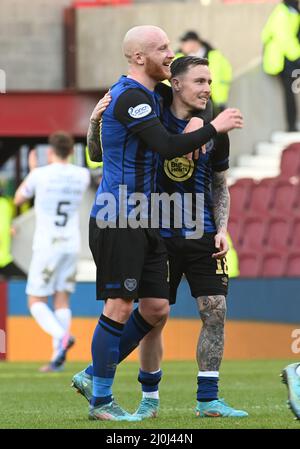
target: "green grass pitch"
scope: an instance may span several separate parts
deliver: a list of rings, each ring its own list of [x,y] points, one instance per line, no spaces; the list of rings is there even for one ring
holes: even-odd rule
[[[87,418],[88,405],[85,399],[70,387],[72,374],[83,368],[84,364],[68,363],[64,372],[51,374],[42,374],[38,372],[38,363],[0,363],[0,428],[64,428],[68,429],[75,428],[137,429],[141,428],[157,429],[161,428],[172,429],[226,429],[261,428],[265,429],[278,428],[300,428],[300,421],[296,421],[286,405],[287,393],[286,388],[280,381],[279,374],[282,368],[291,361],[285,360],[277,361],[225,361],[222,365],[220,384],[220,396],[237,408],[243,408],[249,412],[249,417],[241,419],[221,418],[196,418],[194,412],[197,368],[194,362],[164,362],[163,367],[164,374],[161,386],[161,408],[159,417],[138,423],[91,422]],[[114,394],[120,405],[132,412],[137,408],[140,396],[140,386],[137,381],[137,363],[128,362],[121,365],[118,369],[114,390]]]

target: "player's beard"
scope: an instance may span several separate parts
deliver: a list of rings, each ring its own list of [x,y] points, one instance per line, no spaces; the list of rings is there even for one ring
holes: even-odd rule
[[[163,81],[166,79],[169,79],[171,75],[170,70],[167,66],[163,66],[162,63],[158,63],[154,61],[150,58],[146,57],[145,62],[145,70],[147,75],[154,80],[158,82]]]

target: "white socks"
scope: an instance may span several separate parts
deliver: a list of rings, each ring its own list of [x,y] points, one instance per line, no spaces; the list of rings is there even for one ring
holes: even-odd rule
[[[54,312],[54,316],[55,315],[59,323],[61,324],[65,331],[65,333],[68,333],[70,329],[71,325],[71,321],[72,315],[71,310],[68,308],[64,308],[60,309],[56,309]],[[55,359],[60,348],[61,339],[53,338],[53,353],[52,360],[54,360]]]
[[[48,306],[46,303],[40,301],[34,303],[30,308],[30,312],[36,321],[43,330],[54,338],[61,340],[67,332],[61,324],[60,324],[52,310]]]
[[[159,390],[152,392],[142,392],[142,395],[143,399],[146,398],[159,399]]]
[[[159,400],[159,390],[157,386],[157,391],[149,392],[142,392],[142,397],[143,399],[146,398],[156,399]],[[160,369],[152,372],[149,372],[149,374],[156,374],[160,372],[161,371]]]
[[[219,377],[219,372],[217,371],[199,371],[198,374],[198,378],[199,376],[202,377]]]
[[[57,319],[64,329],[66,334],[67,333],[68,333],[70,329],[71,325],[71,321],[72,315],[71,310],[68,308],[63,308],[59,309],[56,309],[54,313]]]

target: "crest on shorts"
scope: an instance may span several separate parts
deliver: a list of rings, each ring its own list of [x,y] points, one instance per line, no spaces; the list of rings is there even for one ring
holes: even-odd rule
[[[135,279],[126,279],[124,282],[124,284],[125,288],[129,291],[134,291],[137,287],[137,280]]]
[[[188,159],[184,157],[179,157],[171,160],[165,160],[164,165],[164,170],[167,176],[174,181],[181,182],[185,181],[191,177],[194,171],[194,161]]]
[[[223,277],[222,280],[223,285],[227,286],[228,282],[228,278],[227,277]]]

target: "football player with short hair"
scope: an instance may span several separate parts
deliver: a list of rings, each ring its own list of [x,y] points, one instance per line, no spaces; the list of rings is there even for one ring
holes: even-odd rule
[[[158,172],[158,191],[172,194],[177,191],[182,196],[187,193],[204,195],[204,234],[195,239],[186,238],[195,232],[184,225],[179,230],[172,226],[166,229],[161,228],[161,234],[164,238],[169,253],[170,273],[171,304],[176,301],[176,291],[183,273],[187,276],[193,295],[197,300],[200,313],[204,325],[198,345],[197,358],[199,365],[197,403],[197,416],[247,416],[246,412],[233,409],[218,398],[218,375],[223,352],[227,285],[226,261],[222,260],[227,251],[226,231],[229,209],[229,195],[226,183],[226,171],[228,167],[229,143],[227,133],[209,141],[200,157],[189,160],[182,157],[168,158],[160,157]],[[187,130],[190,119],[195,113],[205,109],[209,100],[211,79],[206,60],[189,56],[171,64],[173,99],[172,105],[165,104],[162,116],[163,124],[171,134],[177,134]],[[135,415],[141,418],[157,416],[159,404],[158,385],[162,375],[160,368],[162,352],[161,331],[163,327],[157,327],[144,336],[141,342],[141,368],[139,374],[139,380],[142,385],[143,399]],[[73,377],[74,385],[89,400],[91,395],[91,377],[94,367],[90,367],[84,372]],[[106,95],[99,103],[99,117],[110,101],[110,96]],[[100,149],[97,142],[98,150],[98,158]],[[196,203],[192,207],[193,211]]]
[[[75,340],[70,334],[71,318],[71,311],[69,303],[69,296],[74,291],[77,262],[80,249],[79,211],[83,195],[90,183],[89,171],[85,168],[72,165],[68,160],[73,151],[74,140],[68,133],[60,131],[49,136],[49,159],[51,163],[46,166],[35,168],[34,152],[30,152],[29,161],[32,169],[16,191],[14,202],[17,207],[35,196],[35,207],[36,224],[33,243],[33,253],[28,276],[26,290],[30,312],[40,327],[53,338],[53,355],[50,363],[40,370],[44,372],[57,371],[61,370],[65,361],[67,352],[74,344]],[[47,305],[48,297],[53,295],[54,301],[54,311]]]

